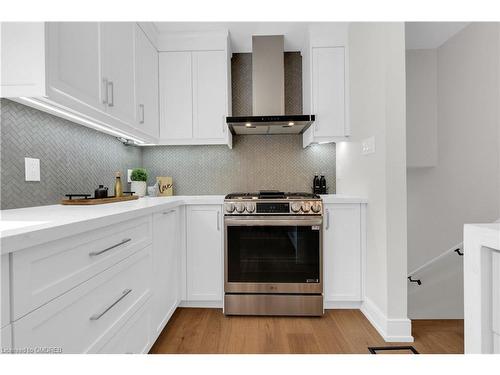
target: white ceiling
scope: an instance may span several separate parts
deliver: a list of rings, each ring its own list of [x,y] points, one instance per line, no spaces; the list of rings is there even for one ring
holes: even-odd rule
[[[468,22],[406,22],[405,27],[406,49],[434,49],[439,47],[449,39],[468,25]]]
[[[235,52],[252,52],[252,35],[285,35],[285,51],[298,51],[302,50],[303,45],[308,27],[310,23],[304,22],[155,22],[155,25],[160,32],[191,32],[214,31],[222,31],[229,30],[230,34],[232,50]]]

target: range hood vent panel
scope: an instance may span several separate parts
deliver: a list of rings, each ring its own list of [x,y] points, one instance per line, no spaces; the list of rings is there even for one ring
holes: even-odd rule
[[[233,134],[303,134],[315,120],[315,115],[305,115],[299,114],[285,115],[285,86],[284,55],[284,35],[275,35],[273,36],[253,36],[252,41],[253,45],[252,60],[252,116],[234,116],[226,118],[227,125]]]

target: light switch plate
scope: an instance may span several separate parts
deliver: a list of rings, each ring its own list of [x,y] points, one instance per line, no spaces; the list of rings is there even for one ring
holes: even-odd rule
[[[362,155],[366,155],[370,154],[375,153],[375,137],[373,136],[368,138],[367,138],[362,141]]]
[[[131,180],[131,174],[133,170],[134,169],[128,169],[127,172],[127,182],[129,183],[133,182]]]
[[[25,158],[25,181],[40,181],[40,160],[35,158]]]

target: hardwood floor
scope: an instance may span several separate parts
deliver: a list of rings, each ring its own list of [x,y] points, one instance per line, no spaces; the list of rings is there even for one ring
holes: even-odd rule
[[[359,310],[327,310],[322,318],[268,317],[254,317],[224,316],[221,309],[178,308],[154,345],[151,349],[151,354],[204,354],[208,353],[231,354],[291,354],[320,353],[327,354],[368,353],[368,346],[413,345],[419,353],[425,354],[438,353],[464,353],[463,320],[413,320],[414,343],[386,343]]]

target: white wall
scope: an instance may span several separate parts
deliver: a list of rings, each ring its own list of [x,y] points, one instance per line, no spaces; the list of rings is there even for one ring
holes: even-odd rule
[[[407,124],[407,167],[425,167],[436,166],[437,162],[437,120],[438,116],[437,109],[437,49],[406,50],[406,106],[407,110],[406,114]]]
[[[406,221],[405,96],[405,71],[404,28],[403,23],[352,23],[349,28],[350,68],[350,110],[352,135],[351,141],[337,144],[337,192],[362,195],[368,197],[367,220],[367,239],[365,301],[363,311],[387,340],[411,340],[411,324],[406,318],[407,305],[406,274]],[[361,155],[361,139],[375,136],[376,152],[365,156]]]
[[[462,241],[464,223],[495,221],[500,215],[500,152],[498,111],[499,107],[499,35],[498,24],[486,23],[472,23],[441,46],[437,51],[438,113],[438,162],[435,168],[407,169],[408,197],[408,272],[415,268]],[[427,296],[410,295],[409,316],[415,318],[461,318],[463,313],[461,272],[446,271],[450,278],[443,277],[442,265],[438,265],[435,273],[428,271],[427,284],[422,274],[422,281],[427,287]],[[435,302],[436,308],[431,307]]]

